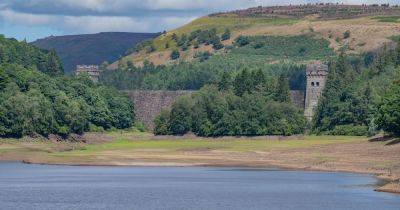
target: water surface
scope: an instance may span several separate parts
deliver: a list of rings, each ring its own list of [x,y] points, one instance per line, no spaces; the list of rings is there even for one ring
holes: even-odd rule
[[[86,167],[33,165],[17,163],[0,163],[0,209],[64,209],[68,210],[79,209],[186,209],[268,209],[272,210],[285,209],[308,210],[316,209],[383,210],[400,210],[400,196],[386,193],[381,193],[373,191],[376,179],[368,175],[341,173],[291,171],[279,170],[257,170],[226,168],[204,168],[200,167],[190,168],[168,167]]]

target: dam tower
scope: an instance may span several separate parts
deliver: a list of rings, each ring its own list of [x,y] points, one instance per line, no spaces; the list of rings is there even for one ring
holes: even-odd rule
[[[307,81],[306,90],[305,109],[304,114],[307,119],[307,120],[311,121],[313,117],[320,98],[324,89],[326,81],[328,74],[328,66],[319,61],[315,61],[315,62],[310,63],[307,65],[306,72]]]

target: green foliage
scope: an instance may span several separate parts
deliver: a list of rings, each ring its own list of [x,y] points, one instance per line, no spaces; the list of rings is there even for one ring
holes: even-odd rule
[[[214,28],[213,28],[209,30],[199,30],[198,36],[196,37],[199,44],[207,44],[205,45],[213,44],[213,41],[218,38],[219,39],[218,35],[217,34],[217,30]]]
[[[154,38],[160,35],[159,33],[137,33],[115,32],[103,32],[105,33],[58,36],[53,36],[41,39],[34,42],[32,44],[40,48],[49,50],[53,49],[56,51],[62,62],[62,66],[66,73],[71,74],[75,71],[76,65],[85,64],[94,64],[99,65],[105,61],[111,63],[118,60],[121,56],[135,52],[136,49],[144,49],[144,46],[141,45],[136,48],[134,47],[140,42]]]
[[[366,136],[368,133],[368,126],[362,125],[354,125],[350,124],[352,125],[339,125],[335,126],[332,130],[327,132],[327,134],[331,135],[335,135],[352,136]]]
[[[396,23],[400,23],[400,16],[383,16],[379,17],[375,17],[372,19],[375,19],[379,21],[380,22],[387,22]]]
[[[255,36],[251,37],[239,36],[235,41],[235,45],[239,47],[233,50],[232,49],[232,53],[243,55],[247,54],[260,55],[271,58],[280,59],[286,58],[295,60],[320,59],[326,59],[334,56],[334,52],[329,47],[329,42],[323,39],[314,38],[310,36],[306,35],[300,35],[298,36]]]
[[[266,78],[265,74],[263,73],[261,69],[256,70],[249,73],[247,69],[245,69],[239,73],[234,80],[233,87],[233,89],[236,95],[241,96],[246,93],[250,94],[254,92],[258,91],[267,87]]]
[[[343,35],[343,39],[347,39],[350,38],[351,34],[352,33],[348,30],[344,32]]]
[[[50,134],[58,134],[62,136],[66,136],[71,133],[76,133],[81,134],[86,131],[89,131],[90,126],[105,129],[113,127],[122,128],[131,127],[133,123],[133,106],[127,97],[121,95],[115,90],[96,85],[87,78],[53,77],[33,69],[28,69],[16,64],[0,64],[0,81],[1,86],[0,93],[0,136],[20,137],[25,135],[38,134],[46,136]]]
[[[180,52],[177,50],[173,50],[170,56],[172,60],[176,60],[180,58]]]
[[[286,78],[286,76],[282,74],[279,78],[276,87],[275,96],[275,100],[279,102],[290,102],[290,91],[288,78]]]
[[[316,111],[315,122],[315,129],[321,131],[328,131],[334,129],[335,126],[340,125],[347,125],[351,124],[356,125],[367,125],[369,117],[368,114],[370,111],[367,106],[362,106],[364,100],[368,100],[366,94],[365,96],[359,95],[355,92],[353,83],[357,76],[355,71],[351,67],[347,59],[344,54],[341,54],[337,62],[331,64],[329,73],[325,89],[321,98],[320,103]]]
[[[232,85],[232,80],[231,76],[228,72],[224,72],[222,76],[220,81],[218,83],[218,87],[219,91],[226,91],[230,89],[231,89]]]
[[[7,63],[18,64],[26,68],[35,68],[40,71],[47,73],[50,75],[63,75],[63,70],[60,61],[54,50],[49,51],[41,50],[24,42],[19,42],[14,39],[10,39],[6,38],[2,35],[0,35],[0,64]]]
[[[391,133],[397,133],[399,128],[396,116],[399,101],[398,100],[399,83],[395,81],[393,85],[389,86],[395,77],[395,69],[398,64],[399,58],[398,56],[400,45],[395,50],[385,47],[373,55],[367,54],[360,60],[364,62],[364,66],[353,58],[349,58],[342,54],[339,56],[338,60],[331,63],[327,82],[314,118],[314,132],[319,133],[324,133],[336,135],[371,135],[376,134],[379,128]]]
[[[180,38],[177,42],[177,45],[181,47],[187,43],[188,39],[187,40],[187,35],[186,34],[182,34]]]
[[[155,66],[149,63],[143,67],[135,68],[122,68],[115,71],[105,71],[101,73],[100,81],[107,85],[113,86],[120,90],[137,89],[159,89],[178,90],[182,89],[191,90],[197,90],[207,84],[216,84],[220,79],[224,72],[229,72],[232,76],[246,68],[250,71],[254,71],[260,69],[269,78],[278,76],[284,74],[289,80],[290,89],[304,90],[305,86],[305,67],[303,64],[305,60],[326,59],[334,55],[333,51],[328,47],[329,43],[321,40],[306,36],[284,37],[271,37],[245,37],[245,39],[254,40],[252,43],[242,47],[230,47],[227,53],[219,53],[212,55],[207,52],[196,54],[194,60],[189,63],[185,62],[166,66]],[[263,43],[263,47],[256,49],[251,45],[258,42]]]
[[[152,45],[154,48],[153,41],[151,40],[144,40],[144,41],[137,43],[135,47],[134,46],[134,51],[137,52],[144,50],[148,51],[149,48],[152,48]],[[130,53],[132,53],[131,51]]]
[[[190,98],[186,97],[181,97],[183,98],[178,99],[172,106],[170,114],[169,125],[169,129],[173,134],[177,135],[181,135],[185,134],[189,132],[191,128],[191,108],[192,106]]]
[[[224,46],[221,42],[219,38],[218,38],[214,40],[213,40],[212,44],[213,42],[213,49],[218,50],[222,49]]]
[[[221,35],[221,39],[222,41],[229,40],[231,37],[231,32],[228,28],[224,30],[226,31]]]
[[[244,36],[238,36],[240,37],[236,38],[235,43],[237,46],[242,47],[248,45],[250,42],[249,38]]]
[[[207,60],[211,57],[211,53],[207,51],[203,52],[195,54],[194,58],[199,58],[199,61],[202,62],[206,61]]]
[[[263,72],[259,70],[250,72],[244,69],[232,80],[228,73],[224,73],[222,79],[218,82],[218,86],[214,85],[205,86],[200,91],[190,98],[186,97],[182,98],[175,103],[170,111],[165,111],[155,119],[155,133],[159,135],[166,134],[182,135],[190,131],[200,136],[235,136],[246,135],[250,136],[259,135],[290,135],[303,133],[306,123],[302,111],[290,103],[286,102],[279,102],[275,101],[273,96],[277,91],[268,84],[272,81],[267,81]]]
[[[385,131],[396,135],[400,135],[400,76],[398,72],[396,79],[390,87],[387,92],[384,96],[378,107],[378,110],[376,115],[377,121],[378,126]]]
[[[164,110],[154,119],[155,127],[154,131],[153,131],[155,135],[167,135],[171,134],[169,127],[170,117],[170,112],[166,110]]]
[[[146,126],[143,122],[135,122],[134,127],[138,129],[137,130],[141,131],[139,132],[144,132],[148,131],[147,127]]]

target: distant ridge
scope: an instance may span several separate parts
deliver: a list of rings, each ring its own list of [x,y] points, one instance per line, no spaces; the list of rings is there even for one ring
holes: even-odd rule
[[[400,7],[397,5],[382,4],[360,5],[348,5],[344,4],[322,3],[316,4],[294,5],[284,6],[280,6],[262,7],[262,6],[239,10],[232,11],[212,14],[209,16],[222,16],[231,14],[234,14],[240,17],[261,17],[300,18],[304,18],[311,15],[316,15],[316,18],[328,20],[335,19],[344,19],[378,15],[400,15]]]
[[[98,65],[105,61],[111,63],[119,59],[120,57],[125,55],[126,51],[134,46],[141,41],[154,38],[161,34],[157,33],[140,33],[118,32],[101,32],[103,33],[91,34],[56,36],[52,36],[37,40],[31,43],[36,46],[43,49],[55,49],[62,61],[65,72],[71,74],[74,70],[76,65],[81,64],[94,64]]]

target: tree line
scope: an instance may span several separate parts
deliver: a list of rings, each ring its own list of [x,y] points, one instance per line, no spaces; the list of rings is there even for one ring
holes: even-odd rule
[[[330,63],[330,71],[328,75],[328,80],[313,121],[313,132],[338,135],[374,135],[382,129],[389,133],[398,133],[400,119],[398,113],[400,110],[396,103],[400,98],[398,91],[398,86],[400,66],[400,46],[398,43],[396,48],[389,48],[385,45],[381,50],[374,54],[367,54],[362,58],[350,58],[342,53],[336,61]]]
[[[120,94],[117,90],[93,83],[87,76],[83,76],[75,78],[64,75],[57,55],[52,52],[40,50],[25,43],[10,39],[0,37],[0,50],[1,54],[0,71],[0,136],[13,137],[21,137],[25,135],[39,134],[45,136],[52,134],[57,134],[65,137],[72,133],[81,134],[86,131],[116,128],[126,128],[131,127],[134,121],[134,107],[128,98]]]
[[[300,134],[307,130],[315,134],[342,135],[374,135],[381,130],[394,135],[400,135],[400,44],[395,48],[385,47],[376,53],[367,53],[362,56],[348,56],[343,53],[329,62],[329,70],[326,86],[316,111],[313,121],[307,124],[303,116],[303,110],[300,110],[292,105],[288,94],[289,84],[287,75],[282,74],[278,77],[269,78],[260,70],[250,71],[244,70],[237,74],[223,73],[218,82],[204,87],[197,93],[189,97],[183,97],[173,104],[171,108],[162,112],[155,120],[156,126],[154,130],[156,134],[167,134],[180,135],[192,132],[200,136],[275,135],[285,135]]]
[[[212,54],[208,51],[195,53],[193,61],[187,62],[181,61],[175,64],[155,66],[150,61],[144,61],[144,64],[139,66],[130,61],[126,62],[121,62],[117,70],[111,71],[103,71],[100,76],[100,80],[103,84],[116,87],[121,90],[144,89],[193,90],[197,90],[207,84],[212,84],[218,82],[224,72],[230,72],[236,74],[245,68],[251,71],[259,69],[263,70],[267,77],[277,77],[282,73],[288,74],[291,88],[297,90],[305,88],[305,64],[306,60],[326,60],[335,55],[329,47],[329,43],[325,40],[305,35],[300,36],[257,36],[253,37],[241,36],[236,38],[233,45],[226,47],[224,51],[216,54]],[[190,41],[193,37],[207,43],[205,37],[215,36],[215,32],[205,31],[195,31],[193,34],[184,39]],[[174,56],[180,56],[178,51]],[[176,37],[180,40],[179,36]]]
[[[181,135],[192,132],[200,136],[218,136],[257,135],[290,135],[302,133],[304,132],[306,121],[301,110],[290,102],[289,83],[288,79],[283,75],[276,79],[272,79],[266,78],[265,74],[260,70],[251,71],[243,70],[237,75],[233,77],[226,72],[217,84],[207,85],[199,90],[200,91],[189,97],[182,97],[173,104],[170,110],[164,110],[155,120],[155,134],[162,135],[170,134],[177,135]]]

